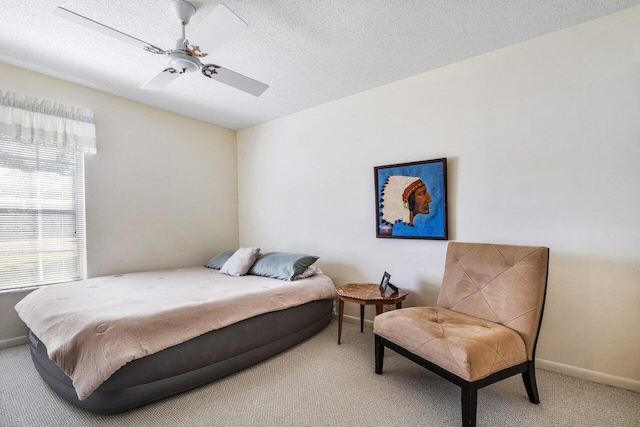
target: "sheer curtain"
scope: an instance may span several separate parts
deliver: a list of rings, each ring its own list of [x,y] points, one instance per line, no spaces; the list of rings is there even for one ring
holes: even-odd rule
[[[75,280],[86,277],[86,256],[84,202],[84,153],[96,153],[95,128],[91,111],[70,107],[54,102],[23,96],[9,92],[0,91],[0,291]]]

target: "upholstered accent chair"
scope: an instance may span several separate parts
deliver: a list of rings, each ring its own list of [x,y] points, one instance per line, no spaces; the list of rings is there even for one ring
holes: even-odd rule
[[[535,350],[541,322],[546,292],[549,250],[545,247],[520,246],[453,242],[448,245],[445,270],[440,293],[435,307],[412,307],[387,312],[376,316],[374,322],[375,344],[375,372],[381,375],[383,368],[384,347],[389,348],[461,387],[462,426],[476,426],[477,390],[521,372],[529,400],[535,404],[539,403],[535,374]]]

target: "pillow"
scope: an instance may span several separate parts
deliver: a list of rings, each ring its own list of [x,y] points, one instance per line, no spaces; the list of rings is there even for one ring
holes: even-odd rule
[[[315,266],[311,265],[302,273],[294,277],[293,280],[297,280],[306,278],[314,276],[314,275],[323,274],[322,270]]]
[[[302,273],[312,264],[318,259],[318,257],[302,254],[298,254],[278,252],[272,252],[260,256],[256,261],[249,271],[248,274],[275,278],[290,281],[296,276]]]
[[[239,276],[244,276],[257,259],[260,249],[256,247],[239,248],[224,264],[220,269],[220,273],[238,277]]]
[[[210,268],[219,270],[224,264],[237,250],[228,250],[217,255],[206,263],[204,266]]]

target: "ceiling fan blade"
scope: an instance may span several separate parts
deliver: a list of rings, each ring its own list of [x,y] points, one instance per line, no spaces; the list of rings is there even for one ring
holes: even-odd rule
[[[76,13],[60,7],[59,7],[53,12],[57,15],[64,18],[93,30],[118,39],[144,49],[150,52],[160,54],[166,53],[162,49],[134,37],[128,35],[105,25],[99,23]]]
[[[207,64],[202,67],[202,72],[205,76],[243,91],[255,96],[259,96],[270,87],[265,84],[240,74],[225,68],[212,64]]]
[[[245,30],[249,26],[223,4],[219,4],[199,25],[194,31],[190,33],[188,38],[191,43],[199,45],[203,52],[211,53],[219,47]]]
[[[140,89],[152,90],[156,90],[163,89],[181,75],[182,73],[177,72],[174,68],[167,68],[147,82]]]

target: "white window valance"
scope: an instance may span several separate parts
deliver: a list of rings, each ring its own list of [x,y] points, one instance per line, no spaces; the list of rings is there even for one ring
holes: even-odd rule
[[[65,148],[93,154],[97,151],[95,128],[93,114],[90,110],[67,106],[59,103],[20,95],[12,92],[0,91],[0,140],[11,141],[17,141],[28,144],[36,144],[50,147]]]

